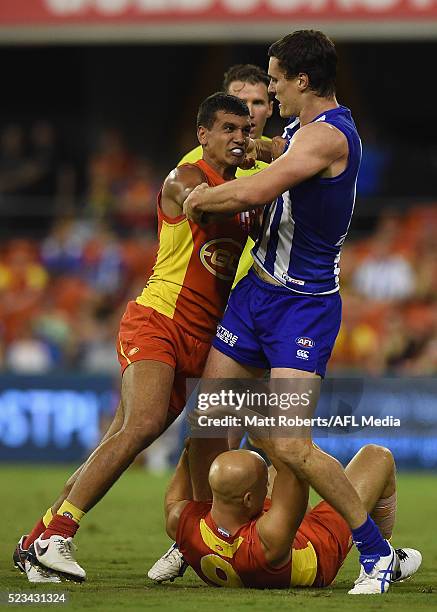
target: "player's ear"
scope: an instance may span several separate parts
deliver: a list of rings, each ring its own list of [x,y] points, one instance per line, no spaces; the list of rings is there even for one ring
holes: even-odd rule
[[[253,499],[252,498],[252,494],[249,490],[248,492],[246,492],[243,498],[243,503],[244,507],[249,508],[251,508]]]
[[[270,118],[272,116],[273,110],[273,101],[272,98],[269,102],[269,110],[267,114],[267,118]]]
[[[299,73],[297,77],[297,84],[299,88],[302,92],[309,88],[309,79],[308,74],[304,73]]]
[[[197,135],[199,143],[204,147],[207,143],[207,139],[208,129],[203,126],[199,126],[197,129]]]

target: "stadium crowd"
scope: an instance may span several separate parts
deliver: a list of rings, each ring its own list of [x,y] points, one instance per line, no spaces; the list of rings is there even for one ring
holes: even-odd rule
[[[147,159],[130,151],[117,130],[104,129],[86,161],[82,190],[74,164],[63,162],[55,129],[48,122],[38,121],[26,131],[19,125],[6,125],[0,133],[0,212],[5,222],[0,253],[0,368],[5,371],[24,373],[46,373],[55,369],[75,369],[90,372],[117,373],[118,369],[114,346],[119,320],[127,300],[139,294],[152,267],[156,251],[156,195],[162,178]],[[396,210],[382,210],[370,235],[348,238],[342,252],[341,269],[343,320],[329,372],[352,371],[370,374],[430,375],[437,373],[437,246],[434,238],[437,230],[437,205],[431,204],[414,206],[401,213]]]

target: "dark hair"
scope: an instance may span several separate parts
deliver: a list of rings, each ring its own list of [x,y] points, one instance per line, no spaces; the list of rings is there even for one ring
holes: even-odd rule
[[[327,97],[335,94],[335,84],[337,60],[337,55],[334,44],[326,35],[319,31],[309,30],[300,30],[287,35],[271,45],[268,51],[268,55],[277,59],[280,67],[285,73],[287,79],[295,78],[299,73],[307,73],[309,80],[309,86],[318,96]]]
[[[229,68],[227,72],[224,73],[223,91],[227,92],[231,83],[235,81],[239,81],[255,85],[259,83],[264,83],[268,89],[270,79],[265,71],[258,66],[250,64],[238,64]]]
[[[197,127],[202,126],[211,129],[216,119],[216,113],[221,110],[225,112],[239,116],[249,116],[250,114],[249,110],[245,102],[237,97],[232,95],[226,94],[222,92],[218,92],[211,95],[202,102],[199,108],[197,116]]]

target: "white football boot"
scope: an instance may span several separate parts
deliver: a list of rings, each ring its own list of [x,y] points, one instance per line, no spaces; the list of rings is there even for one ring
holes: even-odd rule
[[[31,563],[53,571],[65,578],[77,582],[83,582],[86,578],[86,572],[76,561],[73,556],[73,552],[76,548],[72,541],[71,537],[66,539],[59,535],[54,535],[47,539],[38,538],[29,548],[28,557]]]
[[[392,580],[392,582],[401,582],[410,578],[418,571],[422,561],[422,554],[417,550],[409,548],[399,548],[395,550],[397,559],[395,561],[395,565]]]
[[[29,582],[34,583],[60,583],[61,579],[55,574],[41,567],[31,564],[27,557],[28,550],[23,548],[23,545],[27,537],[26,535],[23,535],[19,541],[14,552],[13,558],[14,564],[22,573],[27,575]]]
[[[175,578],[182,577],[188,566],[177,546],[175,542],[169,549],[150,569],[147,574],[148,578],[157,583],[161,583],[165,581],[169,581],[173,582]]]
[[[32,565],[27,559],[25,562],[25,570],[29,583],[61,583],[61,580],[59,576],[49,571],[41,566]]]
[[[355,582],[354,587],[347,593],[352,594],[383,594],[387,592],[390,586],[397,559],[396,552],[389,542],[390,550],[389,555],[382,557],[371,555],[360,555],[361,570],[358,578]]]

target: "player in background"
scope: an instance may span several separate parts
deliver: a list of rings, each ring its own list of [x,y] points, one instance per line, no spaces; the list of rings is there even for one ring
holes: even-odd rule
[[[256,442],[268,455],[276,471],[270,496],[268,492],[268,470],[264,461],[256,452],[241,450],[224,452],[215,459],[209,471],[209,481],[213,497],[211,502],[192,501],[192,486],[186,449],[183,454],[167,491],[165,502],[166,528],[169,536],[175,539],[186,560],[203,581],[212,586],[261,588],[326,587],[332,583],[352,546],[351,532],[346,522],[325,500],[312,509],[307,506],[307,485],[298,480],[291,470],[275,455],[271,440],[262,439]],[[394,458],[388,449],[374,445],[367,445],[360,450],[347,466],[345,472],[354,490],[387,539],[392,536],[396,511],[396,483]],[[400,581],[409,577],[419,569],[422,557],[419,551],[407,548],[395,550],[392,575],[388,570],[374,587],[383,592],[388,581]],[[302,523],[300,517],[307,511]]]
[[[269,368],[273,378],[299,379],[319,388],[340,327],[341,317],[341,301],[339,293],[339,266],[341,247],[346,237],[354,209],[356,184],[361,157],[361,142],[349,109],[338,104],[335,93],[337,55],[334,44],[321,32],[303,30],[287,35],[269,48],[270,91],[279,102],[281,116],[294,118],[286,129],[288,145],[287,151],[259,174],[237,180],[231,189],[226,184],[214,189],[202,184],[190,194],[184,205],[187,216],[195,221],[204,213],[237,213],[270,202],[264,209],[261,231],[252,252],[254,263],[248,274],[233,291],[203,374],[205,378],[240,378],[249,374],[257,376]],[[302,480],[308,482],[347,522],[352,532],[366,579],[361,577],[350,593],[373,592],[380,586],[380,575],[393,567],[396,552],[381,534],[338,462],[312,445],[310,431],[306,436],[274,438],[276,455]],[[204,458],[209,454],[211,459],[224,448],[220,440],[214,448],[211,440],[195,439],[190,447],[194,482],[206,482],[201,472],[209,462]],[[208,491],[195,491],[195,499],[205,499]],[[236,339],[232,347],[225,342],[229,334]],[[309,416],[314,413],[316,406],[316,391]],[[261,142],[259,153],[267,148],[266,143]],[[204,456],[203,463],[195,460]]]
[[[251,125],[250,135],[251,139],[261,139],[271,144],[271,139],[263,135],[264,128],[273,111],[273,100],[268,91],[269,78],[266,72],[258,66],[250,64],[238,64],[229,68],[225,74],[222,87],[224,92],[242,99],[249,106]],[[246,275],[252,264],[251,250],[255,243],[249,235],[244,250],[241,256],[234,282],[234,286]],[[253,166],[248,169],[237,168],[236,177],[239,178],[252,175],[267,167],[267,163],[255,159]],[[202,157],[202,147],[198,146],[186,154],[178,164],[193,163]],[[281,147],[281,140],[274,139],[274,146]],[[278,151],[274,150],[271,154],[278,155]]]
[[[185,378],[200,377],[218,323],[224,311],[246,235],[240,224],[238,215],[221,216],[215,221],[210,215],[208,224],[200,226],[188,220],[182,210],[183,201],[194,187],[204,182],[212,186],[234,179],[237,166],[244,158],[249,140],[250,126],[249,110],[243,100],[219,92],[207,98],[200,106],[197,119],[197,134],[203,149],[203,157],[194,164],[181,165],[169,174],[158,197],[158,223],[159,247],[153,272],[140,296],[128,304],[120,325],[117,348],[122,374],[121,402],[113,422],[101,443],[66,485],[60,497],[28,535],[22,537],[14,555],[15,564],[27,573],[31,582],[59,581],[59,575],[80,582],[86,578],[85,570],[74,560],[72,540],[84,515],[99,501],[140,452],[150,445],[181,412],[185,404]]]

